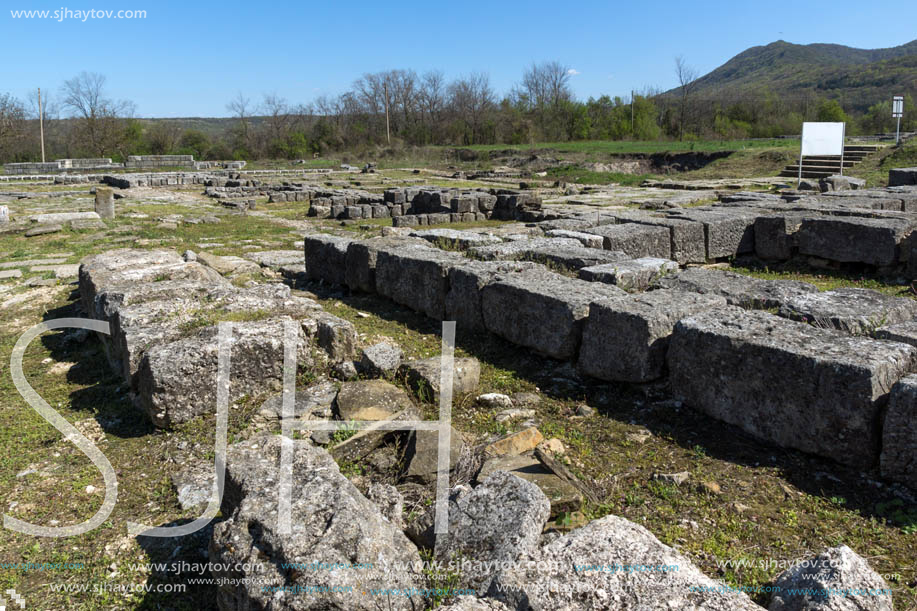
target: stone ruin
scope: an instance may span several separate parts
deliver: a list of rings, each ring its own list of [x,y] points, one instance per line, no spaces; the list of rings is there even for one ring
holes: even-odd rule
[[[113,250],[84,260],[79,273],[82,308],[93,318],[110,322],[111,336],[102,337],[110,364],[125,380],[137,405],[156,427],[169,428],[214,412],[216,378],[215,320],[233,319],[230,400],[279,391],[283,376],[283,327],[294,321],[299,370],[317,369],[318,362],[355,375],[356,367],[369,379],[404,370],[418,384],[437,391],[437,360],[402,363],[400,351],[383,344],[363,349],[353,325],[278,283],[236,286],[226,277],[256,271],[262,264],[295,276],[379,295],[436,320],[455,320],[460,332],[492,333],[526,350],[569,363],[581,374],[619,384],[664,384],[671,396],[758,439],[824,457],[917,491],[917,302],[864,289],[817,290],[811,283],[762,280],[700,264],[752,256],[764,261],[802,260],[820,266],[917,278],[917,188],[905,186],[818,195],[733,193],[712,205],[661,211],[540,207],[527,193],[414,188],[387,190],[382,196],[292,184],[267,187],[273,201],[311,201],[315,216],[351,219],[426,216],[427,223],[398,224],[390,236],[366,239],[331,234],[306,234],[303,252],[248,253],[245,259],[166,251]],[[259,433],[230,447],[223,510],[210,542],[212,563],[251,563],[268,558],[263,571],[243,574],[264,582],[219,588],[220,609],[376,609],[381,599],[333,591],[289,593],[285,587],[413,588],[423,580],[419,549],[442,561],[456,558],[503,564],[504,568],[462,570],[456,588],[474,589],[443,609],[711,608],[759,609],[745,594],[721,586],[643,528],[615,515],[565,533],[542,537],[546,522],[562,512],[578,481],[538,451],[536,461],[518,454],[542,441],[536,429],[527,429],[492,444],[494,450],[516,448],[472,470],[478,472],[451,489],[448,536],[433,538],[429,513],[419,524],[403,524],[399,491],[379,483],[362,492],[341,474],[335,460],[359,460],[383,442],[386,432],[362,432],[340,443],[304,423],[304,439],[294,441],[292,534],[279,533],[276,519],[280,437]],[[321,379],[296,395],[297,420],[420,419],[405,392],[380,379],[345,382],[340,388]],[[832,559],[832,570],[815,576],[792,568],[776,578],[784,593],[773,597],[769,609],[892,608],[890,595],[823,599],[788,594],[791,587],[886,588],[884,581],[847,547],[830,548],[812,560]],[[518,234],[421,228],[438,215],[488,214],[529,224]],[[435,441],[419,432],[410,434],[404,477],[428,485],[435,479]],[[255,179],[155,175],[160,184],[210,184],[207,188],[266,189]],[[373,568],[343,574],[289,573],[279,568],[285,562],[365,563]],[[571,565],[679,565],[679,572],[585,573],[569,570]],[[212,474],[179,486],[179,499],[207,500]],[[456,388],[473,390],[476,385],[475,363],[457,366]],[[423,595],[389,597],[384,603],[394,609],[418,609],[425,606]],[[461,443],[449,450],[453,477],[472,468]],[[280,400],[267,400],[258,416],[277,422]],[[516,477],[534,465],[555,481]]]

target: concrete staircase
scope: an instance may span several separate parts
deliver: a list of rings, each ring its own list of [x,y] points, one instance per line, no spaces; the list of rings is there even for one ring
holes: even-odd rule
[[[802,178],[821,178],[840,173],[841,167],[841,156],[808,156],[802,158]],[[844,146],[843,167],[845,171],[861,162],[869,155],[877,151],[880,147],[873,145],[848,145]],[[780,172],[779,177],[799,177],[799,162],[787,166]]]

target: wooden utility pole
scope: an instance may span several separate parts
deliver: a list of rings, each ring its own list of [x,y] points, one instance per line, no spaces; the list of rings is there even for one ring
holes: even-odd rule
[[[632,89],[631,102],[631,117],[632,127],[631,132],[633,138],[634,135],[635,128],[634,117],[634,92]]]
[[[391,143],[390,136],[389,109],[389,102],[387,81],[384,85],[385,108],[386,120],[386,124],[387,142],[390,146]]]
[[[45,163],[45,150],[43,132],[43,113],[41,99],[40,88],[38,88],[38,97],[39,115],[40,131],[41,151],[41,155],[42,163]]]

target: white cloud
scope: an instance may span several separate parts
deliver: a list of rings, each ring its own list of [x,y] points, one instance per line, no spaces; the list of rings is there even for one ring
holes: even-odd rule
[[[567,70],[567,74],[571,75],[571,76],[575,75],[579,75],[580,73],[578,70],[571,68]]]

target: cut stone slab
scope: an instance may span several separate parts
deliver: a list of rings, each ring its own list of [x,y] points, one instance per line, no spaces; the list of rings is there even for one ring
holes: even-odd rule
[[[545,232],[545,236],[552,238],[568,238],[577,240],[585,247],[599,249],[603,249],[604,237],[593,234],[565,229],[552,229]]]
[[[66,258],[49,258],[45,259],[29,259],[25,260],[0,262],[0,269],[21,268],[42,265],[60,265],[66,263]]]
[[[424,484],[436,483],[438,470],[439,431],[415,430],[410,433],[405,452],[405,462],[407,466],[402,476],[408,481]],[[450,471],[455,468],[461,456],[464,444],[461,434],[452,427],[450,437],[449,466]]]
[[[205,413],[216,413],[217,365],[217,327],[209,327],[202,330],[198,336],[154,346],[146,352],[139,366],[137,402],[156,426],[166,428],[185,422]],[[256,322],[233,323],[231,349],[230,402],[248,394],[254,394],[282,385],[284,320],[291,320],[288,316]],[[305,365],[312,364],[307,341],[297,323],[297,342],[295,346],[298,363]]]
[[[907,298],[901,298],[885,295],[873,290],[857,288],[841,288],[830,291],[802,294],[788,299],[780,308],[779,315],[793,320],[805,322],[820,327],[837,329],[855,335],[872,335],[879,327],[912,321],[917,317],[917,301]]]
[[[456,587],[470,587],[479,592],[488,590],[496,572],[486,568],[493,563],[513,563],[521,557],[537,550],[542,530],[550,514],[550,502],[536,485],[503,471],[496,471],[470,492],[456,495],[450,500],[448,533],[438,535],[435,559],[447,562],[451,560],[460,563],[462,559],[474,559],[462,567]]]
[[[633,223],[623,223],[625,224],[604,225],[587,230],[588,233],[592,233],[603,237],[603,249],[611,251],[622,251],[630,258],[652,257],[667,258],[671,257],[671,242],[669,229],[663,227]]]
[[[516,456],[533,450],[545,439],[538,429],[533,426],[524,430],[509,435],[486,446],[484,450],[485,454],[493,457]]]
[[[486,331],[482,310],[482,290],[499,275],[516,273],[527,270],[543,269],[539,264],[530,262],[476,261],[467,261],[460,265],[450,268],[449,275],[449,291],[445,298],[446,319],[456,321],[456,329],[458,333]]]
[[[212,268],[223,275],[232,275],[248,273],[256,273],[261,270],[258,264],[239,257],[231,256],[219,256],[206,252],[202,251],[197,254],[197,260]]]
[[[589,304],[597,298],[622,296],[627,294],[614,286],[574,279],[545,270],[529,270],[521,273],[501,275],[482,289],[482,311],[485,327],[490,331],[518,345],[530,348],[544,355],[561,360],[570,359],[575,355],[580,343],[583,318],[587,317]]]
[[[442,360],[440,356],[436,356],[425,359],[407,361],[399,368],[399,373],[406,378],[407,383],[414,391],[421,400],[433,402],[438,401],[440,388]],[[480,384],[480,364],[477,359],[470,357],[462,357],[453,359],[453,396],[458,396],[475,392]]]
[[[93,219],[75,219],[69,222],[72,230],[85,230],[106,229],[105,221]]]
[[[371,452],[381,445],[393,432],[379,428],[383,423],[394,421],[416,421],[421,420],[420,412],[415,408],[401,410],[401,411],[367,428],[361,430],[351,437],[330,448],[331,455],[338,461],[355,462],[364,458]]]
[[[378,608],[379,597],[358,594],[370,588],[408,590],[422,581],[421,562],[416,548],[393,522],[383,516],[379,508],[341,474],[336,463],[327,452],[303,440],[289,440],[292,466],[291,533],[284,534],[278,522],[278,508],[282,438],[270,435],[241,442],[228,448],[223,515],[229,518],[215,526],[209,549],[211,561],[227,568],[213,570],[213,578],[228,580],[242,578],[239,585],[220,586],[216,592],[217,606],[222,609],[330,609],[364,611]],[[412,611],[423,608],[424,600],[420,593],[412,596],[392,596],[386,600],[393,610]],[[284,563],[362,565],[360,569],[291,571],[282,567]]]
[[[615,263],[586,267],[579,270],[579,277],[584,280],[592,282],[602,282],[615,285],[627,291],[642,291],[647,289],[654,280],[668,273],[678,271],[679,267],[678,263],[672,260],[647,257],[646,258],[623,260]]]
[[[474,232],[440,228],[436,228],[412,232],[409,236],[420,238],[439,246],[451,249],[467,250],[468,248],[504,242],[501,238],[491,235]]]
[[[277,269],[286,266],[302,265],[303,261],[303,253],[298,250],[270,250],[244,253],[243,257],[262,266]]]
[[[487,595],[505,602],[511,609],[531,609],[561,611],[575,611],[584,609],[671,610],[677,609],[753,611],[762,610],[745,593],[737,592],[706,576],[688,558],[662,543],[645,528],[618,516],[609,515],[586,525],[556,539],[540,549],[532,550],[510,568],[498,573]],[[652,566],[660,569],[649,571],[623,569],[637,566]],[[595,570],[578,570],[574,567],[595,567]],[[604,569],[621,566],[622,570]]]
[[[527,260],[536,262],[573,271],[585,267],[611,263],[628,259],[628,255],[621,251],[612,251],[580,246],[572,247],[542,246],[525,251],[521,258]]]
[[[893,387],[883,427],[882,438],[882,450],[880,464],[883,477],[902,483],[917,491],[917,429],[914,425],[917,420],[917,375],[911,375],[902,379]]]
[[[350,289],[371,293],[376,293],[376,267],[379,250],[392,249],[396,251],[401,247],[408,245],[430,247],[427,242],[419,239],[395,236],[353,241],[347,246],[345,280]]]
[[[876,330],[874,334],[874,338],[904,343],[917,347],[917,321],[910,321],[884,326]]]
[[[23,274],[21,270],[17,269],[10,269],[6,270],[0,270],[0,279],[8,279],[21,278]]]
[[[364,374],[371,377],[381,377],[393,374],[397,371],[401,364],[403,356],[403,352],[400,347],[384,342],[363,349],[359,367]]]
[[[436,320],[445,320],[445,300],[448,289],[448,275],[451,268],[466,262],[465,258],[458,253],[443,251],[433,248],[410,245],[395,249],[378,251],[376,265],[376,292],[416,311],[421,312]]]
[[[909,220],[893,218],[870,218],[847,216],[849,217],[812,217],[804,219],[796,235],[800,253],[839,262],[857,262],[883,267],[893,265],[900,261],[906,260],[906,252],[911,234],[917,226],[917,220]]]
[[[410,409],[413,404],[407,394],[401,389],[383,380],[362,380],[343,383],[337,395],[334,407],[340,419],[345,421],[356,420],[384,420],[403,410]]]
[[[856,467],[869,468],[879,460],[879,419],[893,385],[914,367],[917,349],[908,345],[845,335],[763,313],[730,307],[696,314],[677,322],[667,353],[671,387],[675,395],[696,409],[782,447],[794,448]]]
[[[43,224],[59,224],[76,220],[100,220],[100,215],[93,211],[86,212],[47,213],[34,215],[28,218],[33,222]]]
[[[910,185],[917,185],[917,168],[896,168],[889,171],[888,187]]]
[[[655,216],[643,214],[634,214],[632,210],[625,213],[616,213],[615,217],[619,223],[635,223],[665,227],[669,229],[671,253],[664,256],[682,264],[693,263],[704,263],[706,259],[706,237],[704,225],[699,222],[680,218]]]
[[[891,589],[881,576],[871,569],[867,562],[846,545],[829,549],[815,557],[806,559],[777,576],[774,583],[774,593],[768,607],[768,611],[893,611]]]
[[[549,518],[555,518],[563,513],[568,513],[580,510],[583,500],[582,494],[571,484],[545,468],[537,459],[527,455],[516,455],[491,458],[485,462],[477,476],[478,480],[483,481],[493,473],[497,471],[504,471],[521,478],[534,484],[545,494],[551,505]]]
[[[326,379],[315,383],[307,388],[296,391],[292,414],[296,418],[312,419],[312,417],[327,418],[332,415],[332,406],[338,393],[338,386]],[[259,413],[268,420],[281,420],[283,413],[283,393],[272,396],[262,404]]]
[[[211,497],[215,480],[213,463],[196,462],[187,465],[171,475],[171,481],[176,491],[179,503],[184,511],[198,511],[207,506]]]
[[[720,296],[661,289],[630,298],[597,301],[592,303],[584,329],[578,364],[579,371],[601,380],[640,383],[660,378],[664,373],[669,341],[676,323],[681,319],[689,315],[726,306],[726,299]]]
[[[306,277],[312,280],[322,280],[333,284],[344,285],[346,281],[346,257],[348,246],[353,240],[346,238],[324,234],[313,234],[304,237],[304,250],[306,273]]]
[[[34,237],[62,231],[63,229],[62,225],[58,224],[43,224],[25,231],[23,235],[26,237]]]
[[[723,296],[729,304],[748,309],[769,309],[778,308],[795,296],[817,292],[817,287],[806,282],[778,280],[763,280],[727,271],[707,268],[689,268],[658,278],[652,286],[659,288]]]
[[[754,224],[759,212],[746,210],[741,208],[719,208],[710,210],[692,209],[679,210],[674,216],[702,223],[705,231],[707,258],[714,259],[727,257],[754,252]]]
[[[79,272],[79,264],[70,264],[66,265],[37,265],[30,268],[30,271],[38,273],[43,272],[53,272],[56,278],[63,279],[77,277]]]
[[[358,342],[358,335],[356,329],[352,323],[341,318],[325,312],[319,312],[310,320],[302,320],[304,329],[312,327],[310,322],[314,321],[315,325],[313,337],[321,348],[327,353],[333,363],[351,360],[356,353]]]
[[[756,218],[754,226],[755,242],[755,251],[757,256],[762,259],[783,261],[792,258],[798,249],[797,239],[796,235],[805,217],[800,214],[782,214],[780,215],[763,215]]]
[[[468,253],[474,258],[486,261],[501,260],[514,260],[522,258],[528,252],[540,248],[578,248],[582,246],[578,240],[567,238],[536,238],[530,239],[526,235],[524,238],[492,245],[471,248]]]

